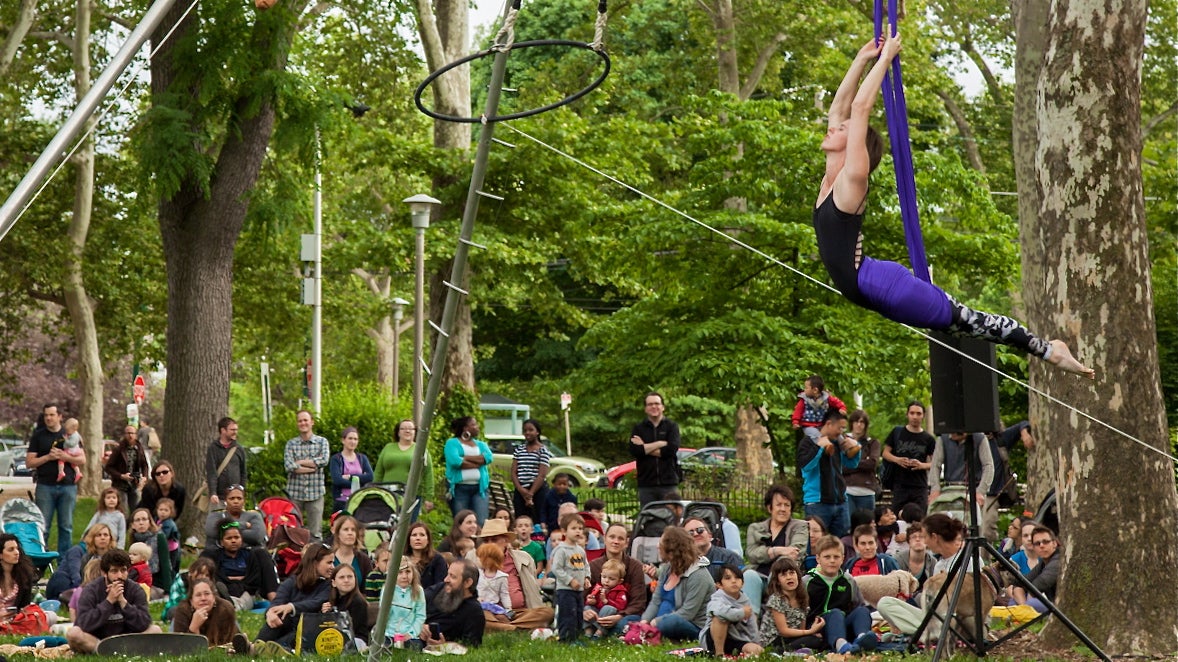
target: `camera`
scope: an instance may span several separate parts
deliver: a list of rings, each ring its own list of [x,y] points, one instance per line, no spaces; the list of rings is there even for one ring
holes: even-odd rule
[[[143,476],[142,472],[131,472],[130,475],[130,482],[136,484],[142,480]]]

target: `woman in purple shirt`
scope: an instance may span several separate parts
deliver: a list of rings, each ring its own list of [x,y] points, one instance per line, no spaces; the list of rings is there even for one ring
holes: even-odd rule
[[[373,469],[366,455],[356,452],[359,441],[358,432],[355,427],[347,427],[342,434],[342,451],[331,456],[328,464],[332,482],[333,512],[344,510],[353,491],[353,483],[358,488],[371,483],[374,477]]]

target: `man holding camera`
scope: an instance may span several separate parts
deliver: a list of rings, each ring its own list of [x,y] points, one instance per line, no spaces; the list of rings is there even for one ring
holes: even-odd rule
[[[117,447],[106,461],[105,468],[111,480],[111,486],[119,491],[120,498],[128,514],[132,514],[139,504],[141,487],[145,484],[149,471],[146,449],[139,444],[137,429],[131,425],[127,425]]]
[[[162,629],[153,624],[144,592],[140,584],[127,580],[131,562],[128,553],[122,550],[114,549],[102,554],[100,565],[103,575],[82,587],[75,624],[67,632],[66,638],[72,650],[80,654],[90,654],[95,652],[100,640],[116,635],[142,633],[161,633]]]
[[[441,583],[426,588],[425,593],[427,608],[426,622],[421,633],[421,638],[426,644],[435,646],[450,641],[459,641],[474,647],[481,645],[486,623],[481,606],[476,596],[479,571],[474,563],[466,559],[456,559],[450,564],[447,575]]]

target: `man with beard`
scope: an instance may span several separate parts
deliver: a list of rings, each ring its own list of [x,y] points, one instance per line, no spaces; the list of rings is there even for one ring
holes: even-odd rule
[[[480,574],[476,565],[464,559],[456,559],[450,565],[444,581],[425,590],[427,608],[426,621],[421,633],[421,639],[429,645],[443,644],[448,641],[459,641],[475,647],[481,645],[484,631],[485,621],[480,604],[474,594]]]

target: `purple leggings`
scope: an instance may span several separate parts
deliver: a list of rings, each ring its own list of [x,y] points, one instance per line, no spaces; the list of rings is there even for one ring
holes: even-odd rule
[[[960,336],[972,337],[1016,347],[1041,358],[1046,358],[1050,346],[1046,340],[1036,337],[1013,318],[974,310],[956,301],[937,286],[919,279],[903,265],[893,262],[877,260],[864,256],[858,270],[857,283],[862,296],[868,301],[868,307],[891,320],[920,328],[944,331]]]

